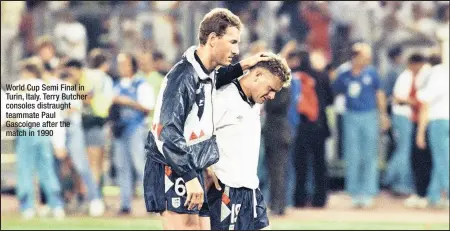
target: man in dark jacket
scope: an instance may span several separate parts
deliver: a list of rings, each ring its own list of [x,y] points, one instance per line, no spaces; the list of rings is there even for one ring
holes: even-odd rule
[[[226,9],[214,9],[205,16],[200,26],[199,39],[200,45],[189,48],[183,56],[182,60],[175,65],[167,75],[163,81],[156,105],[151,132],[149,132],[146,146],[148,158],[146,164],[144,178],[144,187],[147,212],[160,212],[163,217],[165,229],[210,229],[208,207],[205,201],[203,170],[218,161],[218,150],[214,135],[213,112],[212,98],[215,93],[215,89],[229,83],[234,79],[242,75],[244,70],[269,58],[258,54],[234,65],[230,65],[232,58],[239,53],[238,43],[240,39],[240,32],[242,25],[238,17]],[[217,66],[227,66],[216,71]]]
[[[298,127],[296,140],[295,161],[294,159],[297,181],[294,202],[295,207],[304,207],[307,203],[307,175],[308,165],[312,165],[314,184],[314,192],[312,198],[312,207],[325,207],[327,200],[327,172],[325,154],[325,142],[330,133],[326,113],[326,107],[332,104],[333,100],[333,96],[329,81],[328,74],[323,71],[313,69],[310,64],[310,58],[309,54],[302,51],[299,55],[302,61],[299,70],[292,74],[300,79],[302,86],[302,92],[300,101],[297,105],[297,111],[300,115],[301,122]],[[310,159],[313,163],[308,163]]]
[[[286,204],[286,172],[285,170],[287,166],[289,150],[289,146],[292,138],[289,127],[288,111],[290,100],[290,88],[283,88],[277,95],[275,99],[265,103],[266,121],[262,130],[265,146],[265,155],[267,163],[270,189],[270,208],[273,215],[284,215]]]

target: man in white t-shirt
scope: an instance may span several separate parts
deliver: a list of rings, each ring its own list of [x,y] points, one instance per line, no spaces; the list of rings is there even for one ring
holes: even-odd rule
[[[390,165],[395,165],[399,172],[407,171],[410,165],[412,172],[412,176],[415,192],[405,200],[405,207],[426,208],[428,203],[426,199],[427,189],[430,181],[431,165],[431,154],[429,148],[419,148],[415,143],[415,137],[412,135],[417,133],[419,112],[421,111],[422,104],[421,100],[417,97],[417,91],[425,85],[428,79],[430,66],[426,62],[425,57],[419,53],[412,53],[408,59],[408,70],[400,75],[396,82],[394,89],[394,98],[393,102],[395,106],[393,108],[393,113],[399,115],[408,116],[411,130],[409,132],[404,131],[398,135],[404,136],[397,139],[397,149],[405,145],[409,146],[402,149],[409,149],[404,151],[397,151],[394,155]],[[396,163],[395,155],[402,156]],[[404,139],[410,139],[410,141],[401,141]],[[399,127],[398,123],[393,127]],[[405,128],[409,127],[406,124]],[[411,160],[410,162],[404,162]]]
[[[262,103],[275,98],[275,94],[290,83],[290,70],[284,60],[273,54],[269,61],[260,62],[253,67],[247,75],[218,90],[215,98],[214,117],[215,130],[220,157],[218,162],[208,169],[210,175],[212,175],[216,185],[208,191],[208,202],[210,210],[211,229],[216,230],[250,230],[263,229],[269,226],[266,206],[261,192],[258,188],[259,182],[257,175],[261,130],[260,117],[260,108]]]
[[[417,97],[422,103],[421,112],[419,117],[418,130],[416,138],[417,146],[423,149],[427,146],[427,142],[431,149],[432,165],[431,179],[427,192],[427,198],[430,205],[449,208],[449,109],[449,100],[450,96],[449,81],[449,69],[447,65],[443,64],[438,64],[433,66],[430,72],[429,78],[425,86],[418,90]],[[426,133],[428,133],[428,140],[426,140]],[[441,197],[441,192],[446,195]]]
[[[383,183],[391,187],[391,189],[394,193],[406,195],[413,193],[414,186],[412,177],[411,162],[411,150],[413,130],[412,111],[411,103],[413,103],[410,97],[413,81],[417,78],[416,86],[420,84],[424,77],[428,72],[429,66],[422,61],[410,60],[408,64],[408,68],[401,73],[395,82],[393,90],[392,120],[394,136],[396,144],[396,147],[389,162],[383,178]]]

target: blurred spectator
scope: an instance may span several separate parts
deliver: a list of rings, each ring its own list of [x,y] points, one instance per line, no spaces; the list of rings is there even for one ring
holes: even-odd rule
[[[301,88],[301,84],[300,80],[294,74],[289,88],[290,96],[290,101],[288,111],[288,117],[290,132],[292,135],[292,137],[296,137],[296,128],[300,122],[300,118],[297,112],[296,107],[300,99]],[[292,207],[294,204],[294,197],[296,185],[296,177],[294,161],[295,151],[295,143],[291,142],[289,145],[289,150],[287,166],[285,169],[286,175],[285,179],[286,183],[286,198],[287,206]],[[300,58],[296,56],[297,44],[295,40],[291,40],[285,45],[279,55],[285,59],[289,68],[293,71],[298,70],[300,65]]]
[[[401,46],[396,46],[392,48],[391,48],[388,53],[389,61],[389,70],[386,77],[385,77],[383,86],[387,99],[389,99],[388,102],[390,105],[390,99],[393,93],[394,86],[397,79],[400,74],[404,69],[405,68],[403,64],[403,50]]]
[[[89,207],[89,214],[92,216],[99,216],[103,214],[105,209],[102,200],[100,191],[90,167],[86,144],[85,135],[83,130],[82,117],[82,112],[83,102],[80,100],[69,100],[72,106],[71,109],[65,112],[65,120],[70,122],[70,127],[67,128],[67,149],[74,167],[80,176],[87,189],[87,200],[90,202]],[[82,63],[76,60],[70,60],[64,64],[65,68],[72,69],[80,69],[83,67]],[[71,85],[79,84],[79,80],[75,76],[69,75],[65,72],[64,80],[66,84]],[[64,92],[67,94],[72,94],[75,92]]]
[[[411,163],[413,173],[414,185],[416,193],[405,200],[405,205],[409,207],[425,208],[429,205],[426,199],[428,184],[429,186],[432,163],[431,154],[428,146],[424,149],[418,147],[415,141],[415,134],[417,134],[418,128],[418,119],[421,108],[421,103],[417,98],[417,90],[421,88],[426,81],[428,75],[429,67],[424,56],[418,53],[413,53],[408,60],[408,69],[411,73],[411,79],[409,82],[411,85],[409,93],[401,98],[395,98],[394,103],[402,105],[409,105],[411,109],[411,120],[413,124],[412,128],[411,145],[412,150],[411,153]]]
[[[145,79],[152,89],[152,90],[154,94],[154,98],[155,102],[152,103],[155,104],[156,102],[156,98],[158,97],[160,88],[164,78],[164,75],[157,71],[153,56],[154,57],[156,53],[146,52],[140,54],[139,59],[139,70],[137,74],[136,75],[140,77]],[[152,127],[153,113],[149,113],[147,122],[146,122],[150,129],[151,125]]]
[[[393,89],[396,81],[401,72],[404,70],[403,59],[402,54],[403,56],[403,50],[401,46],[395,46],[388,51],[389,67],[388,72],[386,76],[383,80],[383,89],[386,95],[387,101],[387,109],[389,117],[392,118],[392,99]],[[395,142],[392,127],[387,132],[388,143],[387,152],[387,161],[389,161],[394,150]]]
[[[305,19],[310,27],[310,31],[308,35],[307,40],[308,47],[310,51],[315,50],[321,50],[325,55],[328,64],[331,59],[331,52],[329,36],[329,26],[331,18],[328,8],[328,2],[323,1],[315,2],[310,1],[302,3],[302,14]]]
[[[162,53],[158,51],[154,51],[152,54],[153,62],[154,69],[162,75],[165,76],[169,71],[171,67],[171,66],[170,62],[167,61],[165,55]]]
[[[153,31],[158,32],[153,34],[153,38],[155,43],[155,47],[161,50],[168,61],[171,63],[175,62],[177,59],[177,51],[179,48],[179,41],[177,41],[178,30],[177,26],[175,22],[175,18],[171,15],[155,14],[153,20]],[[155,1],[153,4],[153,9],[158,10],[170,10],[171,12],[175,12],[179,9],[180,2],[176,1],[168,2]]]
[[[342,1],[337,1],[333,2],[329,2],[329,8],[331,19],[332,25],[332,30],[331,49],[333,53],[332,57],[332,61],[335,66],[338,66],[345,62],[351,58],[351,46],[352,42],[350,37],[351,29],[351,24],[350,13],[346,14],[341,12],[351,12],[351,5],[354,2]]]
[[[50,69],[54,69],[58,67],[59,65],[59,59],[56,55],[56,48],[54,44],[49,36],[45,36],[38,38],[38,39],[36,43],[36,51],[38,56],[44,64],[48,64]]]
[[[16,60],[13,59],[18,59],[22,58],[20,54],[12,57],[4,58],[11,55],[14,45],[22,43],[20,39],[22,35],[21,33],[23,28],[21,27],[23,18],[26,13],[25,2],[21,1],[2,1],[1,4],[1,58],[0,60],[1,64],[1,76],[10,76],[13,69],[15,72]],[[19,50],[20,53],[24,52],[22,47]]]
[[[82,120],[85,136],[84,134],[91,169],[93,173],[97,185],[100,185],[102,176],[104,148],[106,140],[106,133],[104,125],[109,112],[109,108],[112,103],[113,94],[111,77],[106,72],[108,71],[110,62],[102,51],[93,49],[90,54],[90,58],[92,69],[88,69],[78,65],[66,65],[69,75],[80,85],[85,88],[78,94],[87,94],[88,96],[83,105]]]
[[[384,94],[380,89],[380,80],[374,68],[370,66],[372,54],[370,45],[362,43],[358,43],[353,46],[353,55],[352,60],[348,63],[346,68],[341,70],[333,84],[333,88],[336,93],[345,94],[346,104],[346,111],[344,117],[344,151],[347,172],[346,177],[346,189],[352,198],[353,207],[372,207],[374,204],[373,198],[378,194],[378,171],[377,167],[378,153],[377,148],[379,132],[379,120],[384,131],[389,127],[389,120],[387,115]],[[379,112],[376,110],[378,105]]]
[[[76,20],[72,12],[67,10],[62,13],[62,20],[57,23],[55,27],[53,32],[56,39],[57,48],[59,49],[58,52],[65,56],[76,59],[81,60],[85,60],[87,53],[88,39],[85,26]]]
[[[416,69],[415,68],[416,64],[411,59],[408,64],[408,68],[399,75],[396,79],[392,95],[392,127],[396,144],[395,150],[389,162],[383,179],[384,184],[391,187],[391,189],[395,194],[404,195],[412,194],[414,189],[411,166],[411,149],[413,144],[411,143],[413,134],[412,113],[411,105],[400,103],[399,100],[404,100],[409,98],[412,90],[412,86]]]
[[[291,33],[289,27],[289,17],[285,15],[283,15],[278,18],[279,23],[278,24],[277,32],[275,37],[274,48],[276,52],[280,52],[282,49],[287,43],[295,38]]]
[[[375,42],[377,41],[380,36],[380,32],[381,32],[379,24],[383,15],[383,12],[379,2],[375,1],[356,1],[350,3],[353,4],[353,9],[347,13],[351,19],[351,35],[350,37],[353,42],[360,41],[367,43],[372,47]]]
[[[67,153],[66,148],[66,128],[59,126],[53,129],[54,133],[52,137],[51,136],[53,146],[53,150],[55,155],[58,159],[62,159],[66,157]],[[61,80],[55,75],[55,71],[52,67],[49,62],[43,64],[43,68],[42,79],[46,84],[52,85],[59,86],[65,82]],[[51,113],[55,113],[55,121],[62,121],[64,120],[62,111],[58,109],[48,109],[47,112]],[[49,103],[57,103],[62,102],[62,100],[50,100]],[[58,92],[60,98],[63,92]]]
[[[152,89],[145,79],[136,75],[138,68],[138,61],[130,54],[121,53],[117,56],[120,76],[120,81],[115,88],[114,109],[117,114],[113,123],[114,145],[114,152],[115,164],[117,168],[118,180],[120,188],[121,200],[121,208],[119,214],[126,215],[131,212],[132,192],[135,187],[132,173],[133,169],[136,169],[137,182],[139,182],[139,188],[143,188],[143,177],[146,157],[144,147],[147,135],[148,129],[145,125],[145,119],[148,113],[152,111],[156,100]]]
[[[285,194],[286,190],[285,170],[288,162],[289,148],[292,138],[292,134],[290,133],[287,113],[290,101],[290,95],[289,88],[283,88],[277,95],[275,99],[265,103],[264,108],[265,108],[266,118],[263,129],[265,151],[266,151],[265,155],[268,166],[269,181],[270,187],[270,207],[273,215],[284,215],[286,206],[286,198]]]
[[[34,50],[35,33],[34,28],[35,24],[33,16],[33,13],[29,7],[27,7],[28,10],[23,12],[19,27],[19,34],[23,45],[23,50],[22,57],[29,57],[33,54]]]
[[[424,41],[432,41],[435,39],[435,35],[437,23],[430,16],[430,15],[424,7],[423,2],[410,2],[409,9],[411,10],[410,17],[401,17],[401,22],[404,27],[409,33],[412,39],[420,39]],[[407,8],[409,7],[404,7]]]
[[[421,148],[426,148],[427,142],[431,149],[433,166],[431,174],[431,180],[428,189],[428,198],[429,202],[432,206],[436,206],[449,209],[449,97],[449,83],[449,71],[448,66],[443,65],[439,62],[436,62],[430,71],[431,73],[426,83],[417,93],[417,97],[422,103],[416,141],[417,145]],[[426,132],[430,133],[426,141]]]
[[[98,46],[98,48],[107,49],[112,49],[115,45],[112,40],[110,31],[111,25],[111,20],[108,18],[104,19],[103,19],[101,23],[101,27],[99,33],[96,43]]]
[[[20,208],[23,218],[29,219],[35,216],[35,185],[33,181],[34,177],[34,171],[38,171],[38,176],[48,202],[49,207],[53,210],[53,216],[59,220],[65,217],[62,198],[60,197],[61,189],[54,167],[54,161],[50,136],[44,136],[38,135],[38,130],[43,131],[39,128],[26,129],[20,126],[17,130],[28,133],[28,135],[16,137],[17,169],[17,194],[20,204]],[[20,75],[22,78],[13,84],[24,84],[34,86],[40,86],[45,83],[41,80],[42,72],[37,63],[30,60],[26,60],[22,67]],[[39,118],[32,120],[36,122],[44,123],[47,119]],[[29,105],[34,103],[37,109],[37,101],[32,100],[28,100]],[[42,90],[36,93],[43,97]],[[17,121],[25,122],[25,119],[17,119]],[[29,134],[30,131],[35,132],[34,136]],[[39,114],[42,110],[36,110]]]
[[[295,167],[297,175],[297,180],[295,196],[295,207],[304,207],[308,204],[306,182],[308,165],[312,165],[312,170],[314,181],[314,189],[312,197],[312,207],[324,207],[327,202],[327,170],[325,156],[325,140],[330,134],[325,110],[327,106],[332,104],[333,100],[328,76],[323,67],[320,69],[312,67],[311,62],[316,62],[315,58],[320,56],[310,55],[304,52],[300,55],[301,59],[301,63],[299,71],[294,73],[301,81],[302,88],[301,99],[297,105],[297,110],[300,115],[301,121],[297,133],[295,158]]]
[[[306,21],[301,13],[302,4],[305,2],[295,1],[297,2],[291,1],[283,1],[282,5],[278,10],[277,15],[278,19],[283,15],[287,15],[289,20],[289,32],[288,30],[289,35],[285,34],[281,36],[290,36],[296,39],[299,44],[305,44],[306,40],[309,30],[310,29]]]

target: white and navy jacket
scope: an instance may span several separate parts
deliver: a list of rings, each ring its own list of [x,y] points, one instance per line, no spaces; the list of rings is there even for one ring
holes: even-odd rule
[[[196,47],[192,46],[184,53],[183,57],[170,71],[164,78],[156,103],[151,131],[148,134],[146,148],[147,156],[157,162],[170,166],[177,174],[182,176],[185,182],[197,177],[197,172],[217,162],[219,157],[219,153],[214,133],[213,109],[212,98],[215,94],[215,89],[227,84],[244,74],[239,63],[221,68],[208,74],[202,63],[195,53]]]

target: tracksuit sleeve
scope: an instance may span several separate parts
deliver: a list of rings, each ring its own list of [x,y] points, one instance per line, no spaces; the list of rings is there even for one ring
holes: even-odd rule
[[[187,75],[181,76],[168,76],[167,85],[163,95],[163,98],[161,107],[160,120],[161,129],[158,135],[157,139],[163,142],[162,151],[168,164],[177,174],[181,175],[185,182],[189,181],[197,176],[193,161],[192,151],[192,147],[188,146],[184,137],[184,126],[189,112],[192,106],[195,102],[195,94],[196,84],[193,76]]]
[[[235,63],[237,64],[232,64],[228,66],[219,68],[217,72],[216,85],[216,89],[218,89],[221,87],[230,83],[235,79],[243,75],[243,71],[241,66],[240,63]]]

